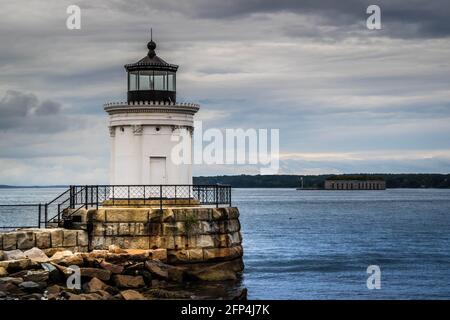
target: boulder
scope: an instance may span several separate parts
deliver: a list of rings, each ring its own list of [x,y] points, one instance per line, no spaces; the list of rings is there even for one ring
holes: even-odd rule
[[[35,247],[33,248],[28,250],[24,252],[25,257],[30,259],[32,261],[40,263],[48,262],[49,260],[49,258],[47,256],[41,249]]]
[[[120,292],[121,296],[126,300],[146,300],[144,296],[140,293],[134,290],[127,290]]]
[[[122,266],[113,264],[105,261],[101,261],[99,264],[103,269],[108,270],[113,274],[120,274],[124,271],[124,267]]]
[[[82,277],[95,278],[97,278],[103,281],[107,281],[110,280],[111,274],[112,273],[108,270],[96,268],[80,268],[80,272]]]
[[[32,264],[30,259],[22,259],[18,260],[10,260],[0,261],[0,267],[1,267],[5,268],[8,272],[12,272],[17,271],[28,269]]]
[[[49,278],[49,272],[45,270],[38,270],[34,271],[30,270],[24,275],[23,279],[26,281],[39,282],[47,282]]]
[[[73,255],[63,258],[59,263],[60,265],[67,266],[73,266],[71,265],[81,266],[84,264],[84,260],[82,256],[79,254],[73,254]]]
[[[0,268],[0,277],[4,277],[8,275],[8,273],[6,269],[7,268],[1,267]]]
[[[50,259],[50,261],[58,264],[64,259],[73,255],[73,254],[71,251],[67,250],[63,251],[57,251]]]
[[[168,272],[167,268],[164,267],[162,263],[156,260],[150,260],[145,262],[145,266],[148,271],[153,275],[159,278],[164,279],[168,279]]]
[[[137,288],[145,286],[145,284],[144,280],[142,276],[137,276],[119,275],[115,275],[114,277],[114,281],[117,287],[122,288]]]
[[[16,284],[9,282],[7,283],[0,283],[0,291],[6,293],[7,296],[12,296],[23,295],[24,293],[23,291],[19,289],[19,288]]]
[[[23,278],[15,277],[2,277],[4,278],[0,278],[0,284],[8,283],[12,283],[13,284],[18,285],[23,282]]]
[[[92,278],[89,282],[84,284],[83,287],[83,291],[87,293],[91,293],[96,292],[102,290],[106,290],[108,286],[103,282],[97,278]]]
[[[54,283],[62,281],[62,278],[59,271],[53,264],[47,263],[43,263],[42,262],[41,267],[43,270],[48,272],[49,276],[49,280]]]
[[[37,292],[41,291],[41,285],[38,284],[38,283],[31,281],[25,281],[19,284],[19,288],[26,292]]]
[[[4,260],[14,260],[25,259],[27,258],[23,251],[16,249],[17,250],[4,251]]]
[[[205,281],[216,281],[237,280],[237,273],[239,270],[239,263],[232,261],[228,262],[214,264],[210,265],[204,265],[191,270],[187,271],[187,276],[192,279],[196,280]]]
[[[145,264],[146,269],[153,275],[158,278],[178,282],[182,282],[185,276],[186,269],[182,267],[178,267],[165,264],[157,260],[148,260]]]
[[[4,259],[4,251],[0,250],[0,261],[3,261]]]
[[[138,274],[140,270],[144,269],[144,263],[142,262],[138,262],[140,263],[133,263],[125,267],[123,274],[130,275],[136,275]]]
[[[126,253],[126,251],[125,250],[120,248],[119,246],[115,245],[111,245],[108,247],[108,251],[111,253],[115,253],[118,254],[122,253]]]
[[[154,298],[161,299],[191,299],[191,295],[189,293],[180,291],[170,291],[162,289],[151,289],[145,292]]]

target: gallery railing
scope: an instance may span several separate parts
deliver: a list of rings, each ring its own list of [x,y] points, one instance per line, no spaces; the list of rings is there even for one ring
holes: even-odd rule
[[[161,209],[166,206],[191,205],[231,206],[231,186],[223,185],[89,185],[85,186],[70,186],[67,190],[51,201],[45,204],[15,205],[0,205],[0,229],[6,229],[36,227],[46,227],[49,225],[63,225],[65,220],[70,220],[80,209],[97,208],[100,206],[134,206],[138,207],[147,206],[157,207]],[[18,208],[24,209],[28,207],[27,214],[28,218],[33,211],[38,216],[34,218],[38,225],[12,226],[7,221],[17,221],[17,215],[13,212],[17,212]],[[7,215],[2,213],[6,207]],[[25,221],[31,221],[29,218]]]

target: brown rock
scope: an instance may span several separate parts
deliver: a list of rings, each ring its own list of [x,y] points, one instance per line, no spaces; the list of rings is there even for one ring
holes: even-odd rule
[[[123,266],[113,264],[105,261],[101,261],[99,264],[103,269],[108,270],[113,274],[120,274],[123,272],[124,268]]]
[[[54,254],[50,259],[51,262],[59,264],[60,262],[66,258],[74,255],[71,251],[67,250],[63,250],[65,251],[59,251]]]
[[[111,274],[112,273],[108,270],[96,268],[80,268],[80,272],[82,277],[97,278],[103,281],[107,281],[110,280]]]
[[[0,261],[0,267],[6,268],[5,269],[9,272],[13,272],[27,269],[28,268],[31,266],[31,260],[29,259],[21,259],[19,260],[10,260]]]
[[[102,290],[106,290],[108,286],[103,282],[97,278],[92,278],[89,282],[83,285],[83,290],[87,293],[91,293],[96,292]]]
[[[14,260],[25,259],[27,258],[25,254],[20,250],[16,249],[17,250],[5,251],[4,252],[4,260]]]
[[[13,250],[17,249],[17,234],[16,232],[13,232],[9,233],[4,233],[3,236],[3,250]]]
[[[73,255],[66,257],[60,261],[60,264],[66,266],[76,265],[77,266],[81,266],[84,264],[84,260],[82,256],[79,254],[73,254]]]
[[[34,271],[30,270],[24,275],[23,279],[26,281],[39,282],[47,282],[49,278],[49,272],[44,270],[40,270]]]
[[[117,287],[124,288],[137,288],[145,286],[145,283],[142,276],[137,276],[119,275],[115,275],[114,278],[115,283]]]
[[[34,232],[30,231],[25,231],[23,232],[18,232],[17,235],[17,248],[23,250],[25,250],[33,248],[35,245],[35,243]]]
[[[196,280],[207,281],[216,281],[237,280],[237,272],[241,272],[243,268],[242,259],[237,259],[235,260],[221,263],[207,264],[200,265],[187,271],[188,277]]]
[[[145,266],[148,271],[153,275],[159,278],[166,279],[169,277],[167,268],[165,268],[161,262],[154,260],[150,260],[145,262]]]
[[[19,284],[23,282],[23,279],[18,277],[2,277],[4,278],[0,278],[0,284],[11,283],[18,285]]]
[[[126,290],[119,293],[122,295],[123,299],[128,300],[145,300],[145,297],[140,293],[136,291],[132,290]]]
[[[111,245],[108,247],[108,251],[111,253],[115,253],[118,254],[122,253],[126,253],[126,250],[120,248],[119,246],[115,245]]]
[[[182,282],[185,276],[185,268],[181,267],[171,266],[163,263],[157,260],[148,260],[145,264],[146,269],[153,275],[161,279],[173,281],[178,282]]]
[[[154,250],[149,250],[149,257],[154,260],[159,260],[164,262],[167,261],[167,250],[165,249],[152,249]]]
[[[23,291],[19,289],[19,288],[16,284],[9,282],[7,283],[0,283],[0,291],[6,293],[8,297],[9,296],[13,296],[22,295],[25,293]]]
[[[0,268],[0,277],[4,277],[8,275],[8,273],[6,269],[7,268],[1,267]]]
[[[35,247],[33,248],[28,250],[24,252],[24,255],[31,260],[35,262],[41,263],[48,262],[49,260],[49,258],[47,256],[41,249]]]

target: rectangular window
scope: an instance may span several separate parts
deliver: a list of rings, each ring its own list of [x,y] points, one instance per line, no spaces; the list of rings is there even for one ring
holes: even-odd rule
[[[136,73],[129,73],[129,91],[134,91],[138,89],[137,84],[138,77]]]
[[[166,76],[167,78],[166,72],[162,71],[155,71],[154,74],[154,90],[162,90],[162,91],[166,90]]]
[[[175,86],[175,74],[170,72],[168,74],[168,91],[176,91]]]
[[[151,71],[140,71],[139,74],[139,90],[152,90],[153,84],[153,72]]]

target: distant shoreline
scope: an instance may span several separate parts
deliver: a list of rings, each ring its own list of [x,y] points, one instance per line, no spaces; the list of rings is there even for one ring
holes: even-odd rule
[[[230,185],[234,188],[291,188],[295,189],[301,187],[301,179],[303,179],[304,189],[313,189],[324,190],[324,181],[328,178],[335,175],[328,175],[247,175],[199,176],[193,178],[195,184],[200,185],[221,184]],[[351,175],[372,176],[381,176],[386,182],[387,189],[398,189],[402,188],[417,189],[450,189],[450,174],[381,174],[377,173],[371,174],[358,173]],[[37,188],[68,188],[70,185],[53,185],[31,186],[0,185],[0,189],[14,189]]]

